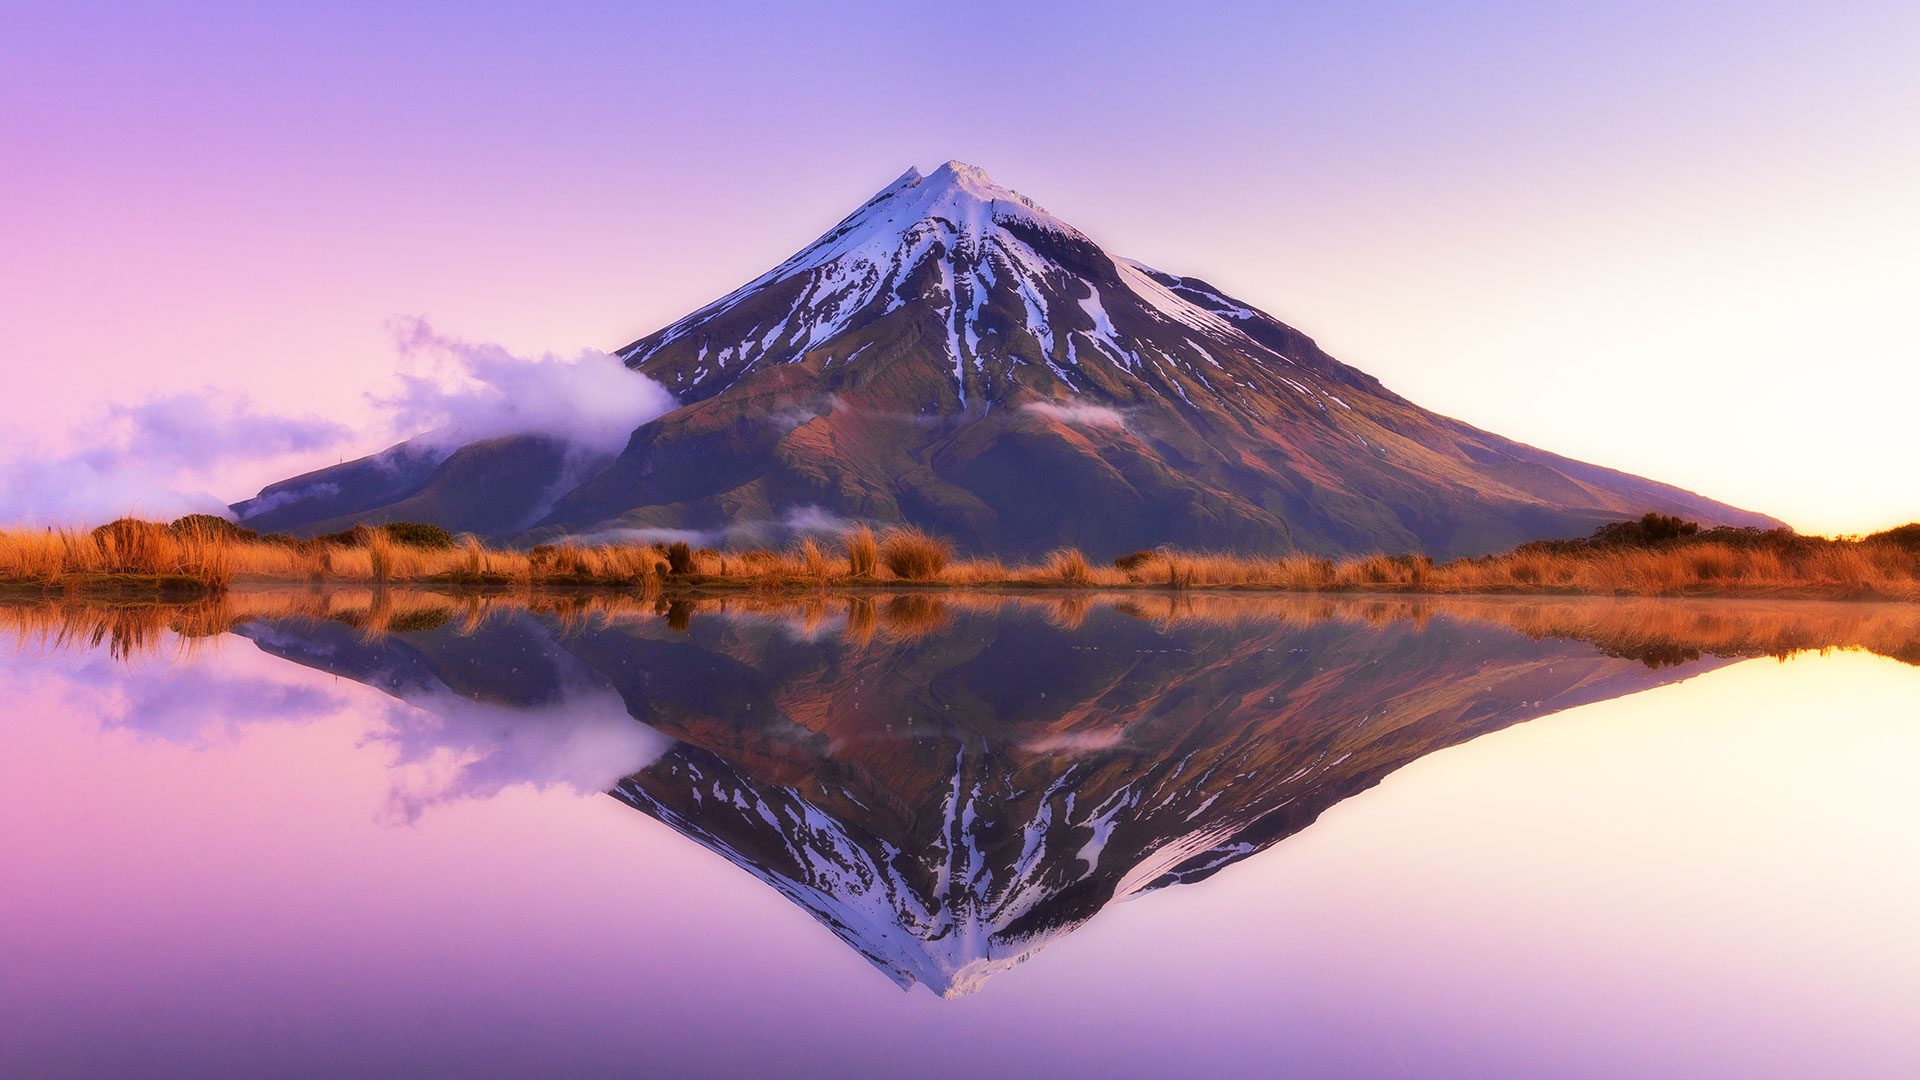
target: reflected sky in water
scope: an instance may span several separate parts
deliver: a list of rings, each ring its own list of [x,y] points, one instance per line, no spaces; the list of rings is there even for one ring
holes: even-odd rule
[[[30,648],[0,660],[0,810],[11,825],[0,837],[0,1059],[11,1073],[627,1072],[698,1075],[1282,1073],[1313,1076],[1908,1076],[1920,1067],[1907,1027],[1920,1010],[1920,789],[1920,669],[1865,652],[1653,666],[1578,642],[1443,616],[1426,623],[1166,627],[1099,610],[1074,620],[956,611],[937,632],[857,643],[775,618],[697,615],[683,633],[657,623],[572,627],[529,616],[381,637],[314,620],[254,621],[183,658]],[[906,993],[871,933],[838,926],[779,853],[834,851],[825,827],[693,808],[689,763],[736,796],[803,797],[845,832],[942,865],[978,864],[977,889],[904,875],[886,903],[985,904],[1019,871],[1041,947],[941,998],[943,968],[921,967]],[[1176,819],[1246,846],[1183,882],[1100,875],[1102,860],[1145,858],[1185,834]],[[1161,792],[1116,818],[1099,847],[1084,805],[1051,830],[1025,833],[1056,786],[1108,799],[1124,789]],[[971,843],[932,817],[956,756],[985,792]],[[1173,771],[1182,753],[1290,764],[1219,788]],[[1407,736],[1352,743],[1398,701]],[[1315,739],[1340,739],[1384,779],[1321,754]],[[931,731],[888,732],[927,705],[952,706]]]

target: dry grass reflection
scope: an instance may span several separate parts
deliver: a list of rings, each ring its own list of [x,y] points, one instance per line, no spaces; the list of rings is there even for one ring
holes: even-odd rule
[[[855,647],[938,637],[962,617],[1029,612],[1064,630],[1078,629],[1097,612],[1109,611],[1164,627],[1308,625],[1331,621],[1383,625],[1408,622],[1419,628],[1435,617],[1488,623],[1538,637],[1583,640],[1612,655],[1639,659],[1654,667],[1707,656],[1786,656],[1806,650],[1859,649],[1920,665],[1920,607],[1911,604],[1806,600],[1727,600],[1723,599],[1215,593],[1184,591],[1011,593],[970,590],[779,593],[543,590],[484,591],[334,586],[244,589],[193,599],[106,599],[82,596],[0,598],[0,628],[24,647],[63,649],[107,646],[115,657],[200,648],[241,624],[275,620],[321,620],[347,625],[369,638],[447,628],[470,635],[495,617],[522,612],[550,619],[560,628],[617,625],[686,632],[701,618],[777,620],[808,639],[830,634]]]

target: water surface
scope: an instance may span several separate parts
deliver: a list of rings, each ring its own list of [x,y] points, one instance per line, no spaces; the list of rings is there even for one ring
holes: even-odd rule
[[[1202,1068],[1236,1075],[1907,1076],[1920,1067],[1908,1029],[1920,1009],[1920,796],[1907,776],[1920,751],[1920,612],[1888,605],[1569,601],[1314,601],[1248,597],[601,598],[529,605],[412,593],[253,596],[188,608],[8,608],[24,646],[0,663],[0,804],[12,826],[0,840],[0,1060],[19,1075],[634,1072],[687,1075],[1163,1075]]]

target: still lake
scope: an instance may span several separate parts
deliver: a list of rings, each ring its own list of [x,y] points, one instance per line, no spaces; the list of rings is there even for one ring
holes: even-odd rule
[[[248,595],[184,607],[11,603],[1,613],[0,797],[0,1072],[8,1076],[394,1075],[929,1076],[1915,1077],[1920,1059],[1920,606],[1834,603],[1123,595],[575,598],[554,602],[341,591]]]

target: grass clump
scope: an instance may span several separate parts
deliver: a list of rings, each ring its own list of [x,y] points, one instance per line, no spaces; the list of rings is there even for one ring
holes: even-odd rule
[[[1084,587],[1091,581],[1091,568],[1083,553],[1073,548],[1061,548],[1050,553],[1045,560],[1046,570],[1062,584],[1074,587]]]
[[[387,582],[393,580],[395,561],[395,543],[384,530],[374,530],[367,535],[365,546],[372,578],[377,582]]]
[[[846,551],[850,576],[859,579],[873,578],[877,574],[879,566],[879,547],[874,533],[869,527],[861,525],[844,534],[843,543]]]
[[[829,583],[834,577],[834,561],[829,559],[825,551],[813,537],[805,537],[796,549],[791,561],[791,569],[794,575],[813,584],[822,585]]]
[[[172,538],[165,527],[156,523],[128,517],[115,520],[92,530],[91,536],[100,551],[104,571],[115,573],[146,574],[163,574],[174,567]]]
[[[953,550],[948,542],[915,529],[896,529],[888,532],[879,542],[879,558],[891,574],[905,580],[928,580],[938,577],[948,564]]]

